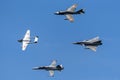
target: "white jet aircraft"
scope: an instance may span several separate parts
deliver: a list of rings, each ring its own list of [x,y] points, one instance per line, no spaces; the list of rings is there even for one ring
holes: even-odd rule
[[[25,51],[25,50],[28,45],[29,44],[38,43],[38,36],[36,36],[34,37],[34,41],[32,41],[32,38],[30,36],[30,30],[27,30],[23,39],[18,40],[18,42],[21,42],[22,44],[22,50]]]

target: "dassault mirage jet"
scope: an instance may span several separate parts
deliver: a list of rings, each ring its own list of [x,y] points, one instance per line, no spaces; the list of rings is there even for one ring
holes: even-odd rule
[[[95,38],[88,40],[86,40],[78,42],[74,42],[73,44],[79,44],[83,46],[85,46],[86,49],[90,49],[94,51],[96,51],[96,48],[100,45],[102,45],[102,41],[98,39],[100,38],[99,37],[95,37]]]
[[[61,63],[61,65],[57,65],[56,67],[56,60],[53,60],[51,64],[48,66],[46,66],[34,67],[33,70],[44,70],[49,71],[51,77],[55,76],[54,75],[54,71],[60,71],[64,69],[64,68]]]
[[[37,43],[38,41],[38,36],[36,36],[34,37],[34,41],[32,41],[32,38],[30,36],[30,30],[27,30],[23,39],[18,40],[18,42],[21,42],[22,44],[22,50],[25,51],[25,50],[29,43],[30,44]]]
[[[84,9],[79,9],[81,10],[75,11],[75,10],[77,6],[77,4],[75,4],[70,7],[65,11],[59,11],[54,13],[54,14],[59,15],[65,15],[66,17],[67,18],[63,20],[69,20],[71,22],[75,21],[74,20],[72,15],[77,14],[84,14],[85,13]]]

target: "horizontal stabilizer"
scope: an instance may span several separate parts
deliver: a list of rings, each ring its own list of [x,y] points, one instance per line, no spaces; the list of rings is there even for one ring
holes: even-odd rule
[[[34,41],[34,43],[38,43],[38,36],[35,36]]]

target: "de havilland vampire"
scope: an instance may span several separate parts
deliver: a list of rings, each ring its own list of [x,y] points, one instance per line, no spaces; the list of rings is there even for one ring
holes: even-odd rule
[[[27,30],[25,34],[23,39],[18,40],[18,42],[22,43],[22,50],[25,51],[25,50],[28,45],[29,44],[38,43],[38,36],[35,36],[34,39],[33,43],[31,39],[32,39],[30,36],[30,30]]]
[[[84,14],[85,13],[84,9],[79,9],[81,10],[75,11],[75,10],[77,6],[77,4],[75,4],[73,5],[65,11],[59,11],[54,13],[54,14],[59,15],[65,15],[67,17],[63,20],[70,20],[68,21],[73,22],[74,20],[73,16],[71,15],[80,14]]]
[[[73,44],[77,44],[80,45],[85,46],[86,49],[90,49],[94,51],[96,51],[97,47],[100,45],[102,45],[102,41],[101,39],[100,41],[98,36],[94,38],[89,40],[86,40],[78,42],[74,42]]]
[[[51,64],[48,66],[46,66],[34,67],[33,70],[44,70],[49,71],[50,76],[53,77],[54,75],[54,71],[60,71],[64,69],[64,68],[61,63],[61,65],[57,65],[56,67],[56,60],[53,60]]]

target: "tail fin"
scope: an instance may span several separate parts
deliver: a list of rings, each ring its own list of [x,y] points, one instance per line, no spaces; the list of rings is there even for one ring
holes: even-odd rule
[[[78,14],[82,14],[80,13],[84,14],[85,13],[84,9],[81,9],[77,11]]]
[[[63,68],[63,65],[61,63],[60,67]]]
[[[34,41],[34,43],[38,43],[38,36],[35,36]]]

